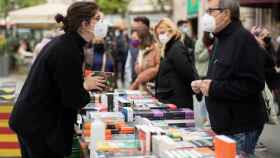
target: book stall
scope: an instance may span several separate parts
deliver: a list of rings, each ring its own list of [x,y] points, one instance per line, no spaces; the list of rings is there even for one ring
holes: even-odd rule
[[[152,96],[145,92],[125,90],[116,90],[111,93],[91,93],[91,103],[82,109],[78,117],[78,121],[77,130],[79,134],[79,140],[83,153],[82,157],[89,158],[236,158],[236,145],[233,140],[225,136],[216,135],[209,127],[199,128],[195,126],[194,112],[190,109],[185,108],[179,109],[176,105],[170,104],[165,104],[160,102]]]

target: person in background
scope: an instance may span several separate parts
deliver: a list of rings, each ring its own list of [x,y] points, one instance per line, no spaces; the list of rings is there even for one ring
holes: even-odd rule
[[[132,23],[132,28],[130,41],[129,46],[128,55],[126,60],[125,69],[125,85],[130,85],[134,82],[137,76],[136,71],[135,73],[134,65],[135,65],[139,50],[140,41],[139,40],[137,34],[135,30],[136,30],[140,27],[146,26],[146,27],[150,28],[150,22],[148,18],[146,17],[138,16],[140,17],[135,17]],[[125,86],[127,87],[129,86]]]
[[[169,103],[177,105],[178,108],[193,108],[193,99],[192,97],[193,93],[191,87],[191,83],[196,77],[195,71],[188,54],[188,50],[180,39],[181,39],[182,33],[178,30],[176,26],[171,20],[167,18],[163,18],[155,27],[155,34],[161,45],[163,49],[161,53],[161,59],[159,71],[156,80],[156,97],[161,101],[165,103]]]
[[[210,37],[210,33],[208,32],[204,32],[202,38],[198,39],[195,46],[195,63],[198,73],[199,77],[201,78],[205,78],[207,75],[208,68],[210,56],[211,46],[212,46],[213,42],[213,38]],[[210,44],[211,42],[212,44]]]
[[[29,43],[26,39],[22,39],[21,41],[20,39],[18,50],[17,49],[18,57],[17,55],[18,60],[22,61],[23,63],[28,65],[29,67],[32,63],[33,55],[32,50]]]
[[[9,126],[18,136],[21,149],[22,158],[63,158],[71,155],[72,147],[72,142],[74,134],[74,124],[77,118],[77,112],[91,101],[88,91],[94,90],[98,90],[102,91],[105,87],[105,81],[103,77],[95,77],[89,76],[84,78],[83,73],[84,54],[83,47],[94,38],[99,31],[103,29],[99,9],[96,3],[83,1],[73,3],[68,9],[65,17],[58,13],[55,18],[57,22],[63,24],[62,28],[65,33],[51,41],[41,51],[33,64],[28,76],[13,108],[9,121]]]
[[[277,45],[278,43],[277,48],[278,46],[276,53],[276,69],[279,74],[280,72],[280,34],[276,39]]]
[[[190,25],[188,20],[180,20],[177,22],[177,26],[180,31],[181,31],[182,35],[182,40],[185,45],[185,46],[188,50],[190,58],[192,59],[192,63],[195,64],[195,56],[194,51],[195,43],[193,39],[192,38],[192,34],[191,25]]]
[[[132,25],[132,29],[136,29],[144,25],[145,26],[149,28],[150,28],[150,22],[149,18],[148,18],[144,16],[137,16],[139,17],[135,17],[133,20]]]
[[[146,84],[147,82],[152,81],[154,80],[157,74],[159,69],[160,57],[160,50],[156,43],[156,42],[148,27],[144,26],[140,26],[136,31],[138,37],[140,42],[139,51],[137,59],[135,66],[135,70],[137,74],[137,78],[136,79],[130,87],[130,89],[134,90],[136,89],[145,90],[147,85]]]
[[[128,52],[128,55],[125,66],[125,87],[129,87],[133,82],[136,79],[137,75],[135,71],[134,66],[136,62],[139,50],[140,40],[138,35],[135,29],[131,31],[130,44]]]
[[[122,83],[124,83],[125,69],[124,71],[126,59],[128,54],[129,45],[129,39],[127,34],[125,34],[125,26],[121,25],[122,26],[118,26],[115,32],[116,33],[115,36],[116,36],[115,41],[115,50],[118,57],[117,64],[118,70],[117,72],[119,73]]]
[[[262,53],[265,62],[264,67],[265,73],[265,77],[266,83],[269,89],[269,90],[266,91],[266,89],[265,89],[265,93],[269,93],[268,91],[270,90],[273,93],[275,101],[278,102],[280,86],[280,74],[277,73],[276,68],[276,59],[273,57],[277,57],[276,56],[271,40],[270,33],[266,28],[262,28],[254,26],[251,30],[251,32],[254,36],[258,43],[259,43],[260,47],[264,49],[263,54]],[[261,142],[258,142],[257,146],[256,144],[256,150],[260,150],[262,151],[267,150],[266,146]],[[278,106],[280,105],[277,102]]]
[[[36,58],[44,47],[53,39],[58,36],[63,34],[63,31],[55,30],[56,31],[48,32],[46,33],[42,40],[38,43],[36,45],[33,52],[33,62],[34,62]]]
[[[211,37],[209,32],[204,32],[201,38],[198,39],[195,46],[195,66],[197,70],[199,78],[202,79],[206,78],[207,74],[210,56],[211,48],[213,43],[213,39],[215,39]],[[201,117],[202,121],[202,126],[209,126],[210,124],[209,118],[207,110],[204,96],[196,96],[196,98],[194,98],[194,106],[196,106],[200,108],[200,113],[197,113],[197,118]],[[194,107],[194,110],[196,110],[196,107]]]
[[[275,63],[276,63],[276,52],[273,45],[271,40],[272,40],[269,34],[270,34],[268,30],[266,28],[262,27],[255,26],[251,29],[251,33],[256,37],[256,39],[262,48],[264,48],[269,55],[271,56]]]
[[[254,156],[255,148],[262,130],[263,130],[266,119],[266,113],[264,101],[262,94],[265,85],[264,60],[262,55],[263,51],[252,34],[242,26],[240,19],[240,6],[238,1],[234,0],[209,0],[207,12],[202,18],[202,27],[204,31],[214,33],[215,40],[208,70],[207,79],[194,81],[192,85],[194,92],[203,94],[206,98],[206,104],[209,115],[211,127],[216,134],[225,135],[235,140],[237,144],[237,151],[239,155],[246,157]]]
[[[277,48],[278,47],[276,51],[276,64],[275,68],[277,73],[280,74],[280,34],[276,39],[276,43],[278,44]],[[280,92],[278,93],[274,93],[276,100],[276,101],[278,105],[278,114],[276,115],[280,116]]]
[[[253,34],[259,45],[264,51],[263,52],[263,57],[265,60],[264,59],[265,73],[266,81],[270,90],[275,91],[273,90],[278,91],[279,87],[280,89],[279,75],[276,71],[276,65],[275,54],[276,54],[271,41],[270,32],[265,28],[259,28],[255,26],[251,29],[251,33]]]
[[[29,43],[26,39],[22,39],[21,41],[20,39],[19,45],[18,52],[21,56],[26,57],[28,57],[33,56],[31,48]]]
[[[112,58],[111,52],[109,52],[106,48],[104,41],[104,39],[99,38],[95,38],[93,42],[92,57],[91,70],[94,71],[112,72],[116,73],[116,68],[113,57]]]

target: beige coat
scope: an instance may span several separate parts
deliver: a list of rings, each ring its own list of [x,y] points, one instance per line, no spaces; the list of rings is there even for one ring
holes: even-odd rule
[[[139,52],[136,63],[135,68],[136,74],[137,72],[137,77],[136,79],[130,88],[131,89],[145,89],[142,87],[145,87],[147,82],[151,81],[151,80],[155,79],[159,69],[160,59],[160,50],[156,43],[145,49],[141,49]]]

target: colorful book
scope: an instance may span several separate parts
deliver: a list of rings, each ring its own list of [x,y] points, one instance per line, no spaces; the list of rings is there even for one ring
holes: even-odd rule
[[[221,135],[217,135],[219,136],[215,136],[214,140],[215,150],[216,158],[235,158],[237,153],[236,150],[236,141],[235,141],[232,139],[228,137]]]

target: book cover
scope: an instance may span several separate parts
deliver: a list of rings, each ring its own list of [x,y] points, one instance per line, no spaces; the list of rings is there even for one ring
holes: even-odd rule
[[[216,158],[235,158],[237,153],[236,150],[236,142],[228,137],[221,135],[217,135],[219,136],[215,136],[214,141],[215,148],[215,152]]]

